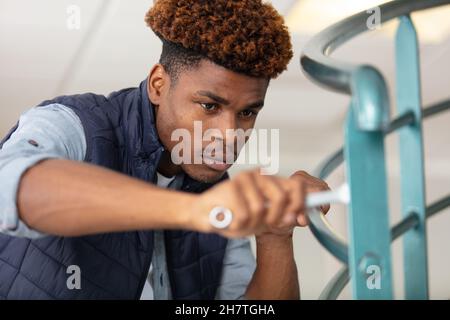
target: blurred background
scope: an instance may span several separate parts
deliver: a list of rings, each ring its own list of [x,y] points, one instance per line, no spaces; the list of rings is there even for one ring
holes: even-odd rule
[[[0,136],[4,135],[15,123],[21,113],[45,100],[59,95],[92,92],[106,94],[119,89],[136,86],[146,77],[153,64],[158,62],[161,46],[160,41],[145,24],[144,15],[153,2],[149,0],[38,0],[0,0]],[[280,175],[287,176],[300,169],[312,172],[324,158],[343,144],[343,125],[350,97],[327,91],[310,82],[301,71],[299,61],[302,48],[311,37],[326,27],[350,15],[386,2],[377,0],[274,0],[273,5],[284,15],[291,32],[295,55],[287,71],[271,83],[264,110],[260,113],[257,128],[280,129]],[[450,5],[411,15],[417,27],[421,48],[422,98],[424,107],[450,97]],[[357,37],[336,51],[332,56],[339,60],[372,64],[380,69],[388,82],[392,104],[392,115],[395,116],[395,91],[394,38],[397,22],[393,21],[376,30]],[[424,121],[425,159],[428,204],[450,193],[450,111]],[[295,251],[301,285],[302,298],[316,300],[322,289],[341,266],[315,239],[307,227],[295,231]],[[428,237],[430,297],[434,299],[450,299],[450,208],[427,221]],[[397,137],[394,133],[386,139],[389,182],[390,220],[391,225],[400,220],[399,160]],[[395,296],[398,300],[403,298],[402,243],[397,240],[393,245]],[[333,206],[328,216],[331,223],[342,235],[346,235],[347,215],[345,206]],[[80,10],[80,28],[70,28],[66,22],[75,7]],[[345,180],[342,167],[327,180],[331,187],[337,187]],[[339,298],[352,298],[348,286]],[[246,167],[238,166],[230,171],[232,175]]]

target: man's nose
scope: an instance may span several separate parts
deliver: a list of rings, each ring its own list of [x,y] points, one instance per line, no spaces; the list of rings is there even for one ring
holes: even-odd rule
[[[237,122],[237,118],[234,112],[223,112],[223,116],[220,119],[218,124],[218,128],[221,132],[223,137],[225,137],[225,141],[227,138],[227,132],[234,132],[237,128],[238,123]]]

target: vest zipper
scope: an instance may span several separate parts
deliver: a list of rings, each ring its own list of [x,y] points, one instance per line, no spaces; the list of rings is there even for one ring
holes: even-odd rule
[[[149,254],[147,259],[145,263],[145,272],[142,276],[140,280],[140,284],[139,284],[137,293],[136,294],[136,300],[140,300],[145,283],[146,280],[149,272],[151,262],[153,253],[154,251],[154,235],[153,231],[151,231],[152,235],[152,237],[151,237],[153,241],[149,241],[150,243],[149,247],[151,251],[151,254]],[[155,175],[158,166],[161,159],[162,153],[163,150],[164,152],[164,147],[160,147],[160,151],[157,156],[157,159],[155,169]]]
[[[148,257],[145,263],[145,267],[144,269],[145,271],[143,275],[140,280],[140,285],[139,283],[138,290],[136,296],[136,300],[140,300],[145,283],[145,280],[146,282],[149,271],[153,253],[153,247],[151,250],[151,254],[148,254]],[[153,239],[154,238],[153,236],[153,232],[152,235]]]

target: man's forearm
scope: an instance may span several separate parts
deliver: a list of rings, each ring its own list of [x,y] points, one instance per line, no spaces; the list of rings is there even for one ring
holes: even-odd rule
[[[138,230],[138,229],[179,228],[186,226],[188,219],[179,208],[185,208],[193,196],[186,193],[171,191],[156,187],[150,184],[104,168],[74,161],[48,159],[29,169],[22,177],[17,197],[17,203],[21,219],[28,225],[38,231],[49,234],[63,236],[78,236],[99,233]]]
[[[292,236],[265,235],[256,238],[257,264],[255,272],[246,292],[245,298],[257,300],[260,299],[272,299],[297,300],[300,298],[300,294],[296,264],[294,258],[293,249]]]

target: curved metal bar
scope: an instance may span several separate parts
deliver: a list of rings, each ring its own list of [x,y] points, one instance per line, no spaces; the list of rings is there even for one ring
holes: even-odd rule
[[[344,263],[348,262],[347,246],[345,242],[332,228],[322,213],[317,210],[309,212],[310,229],[319,242],[339,260]],[[343,149],[341,148],[335,152],[320,166],[316,173],[319,178],[324,179],[330,175],[344,160]],[[384,133],[389,134],[402,127],[408,125],[414,121],[414,115],[411,113],[406,113],[392,121]],[[423,120],[444,111],[450,110],[450,99],[425,108],[424,109],[422,114]]]
[[[433,216],[438,212],[443,210],[450,206],[450,195],[446,196],[448,197],[443,198],[440,200],[435,202],[427,208],[427,218],[429,218]]]
[[[343,263],[348,264],[348,248],[345,240],[336,233],[320,211],[316,209],[311,209],[308,216],[310,229],[316,238],[324,247],[328,249],[330,253]]]
[[[319,177],[320,179],[324,179],[330,175],[337,167],[343,163],[344,159],[343,148],[340,148],[340,149],[336,151],[324,161],[323,162],[322,164],[318,166],[318,168],[315,173],[315,176]]]
[[[429,107],[424,108],[424,109],[422,112],[422,116],[423,118],[427,118],[444,111],[449,110],[450,110],[450,100],[446,100],[433,105]]]
[[[419,221],[417,214],[413,213],[412,213],[391,228],[391,241],[394,241],[409,230],[414,228],[418,225]]]
[[[345,266],[340,269],[332,279],[328,282],[326,286],[322,291],[319,297],[320,300],[332,300],[336,299],[350,280],[348,266]],[[392,241],[393,241],[405,233],[410,229],[414,228],[418,223],[418,218],[414,213],[392,227],[391,232]],[[441,199],[428,206],[426,210],[427,219],[432,217],[437,213],[445,209],[450,206],[450,195]]]
[[[368,14],[365,10],[327,28],[318,34],[310,40],[304,49],[300,59],[301,64],[308,77],[314,81],[330,89],[349,94],[352,93],[352,76],[360,67],[348,63],[340,62],[328,57],[335,49],[350,39],[363,32],[368,30],[367,22]],[[418,10],[422,10],[442,5],[448,3],[448,0],[434,0],[420,1],[401,0],[389,2],[379,7],[381,12],[380,17],[382,23]]]
[[[343,153],[343,149],[341,148],[336,151],[321,164],[315,172],[317,177],[324,179],[328,177],[337,167],[343,163],[344,159]],[[425,119],[435,115],[442,112],[450,110],[450,100],[446,100],[424,108],[422,112],[422,118]],[[408,113],[393,120],[388,127],[384,133],[389,134],[402,127],[408,125],[414,121],[414,116],[412,113]]]
[[[316,171],[316,176],[320,178],[320,179],[324,179],[330,175],[336,168],[344,162],[343,148],[336,151],[320,165]],[[415,120],[413,112],[409,112],[393,120],[387,128],[386,127],[385,133],[388,134],[393,132],[401,127],[411,124]],[[441,110],[434,113],[429,113],[430,115],[446,110],[444,109]],[[448,106],[450,109],[450,99],[448,102]],[[439,104],[435,106],[440,106]]]
[[[319,297],[319,300],[336,300],[342,291],[350,280],[349,269],[347,265],[345,265],[336,273],[334,277],[330,280],[322,291]]]
[[[387,128],[386,127],[385,133],[386,135],[391,133],[400,128],[411,124],[415,121],[415,116],[413,112],[408,112],[404,114],[393,120]]]

